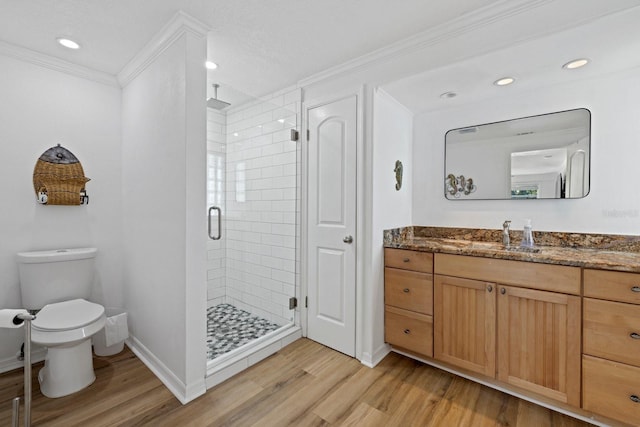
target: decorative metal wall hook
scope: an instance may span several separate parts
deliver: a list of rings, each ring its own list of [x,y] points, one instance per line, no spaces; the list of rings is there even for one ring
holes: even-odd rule
[[[454,174],[449,174],[445,180],[446,192],[456,198],[459,198],[463,194],[468,195],[476,191],[477,187],[473,182],[473,178],[466,178],[462,175],[456,177]]]
[[[400,190],[402,186],[403,172],[403,165],[401,161],[400,160],[396,160],[394,169],[396,181],[395,188],[398,192]]]

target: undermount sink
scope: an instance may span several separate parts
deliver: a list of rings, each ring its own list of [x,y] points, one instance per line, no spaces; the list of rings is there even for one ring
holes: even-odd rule
[[[496,250],[501,249],[501,245],[499,243],[495,242],[474,241],[469,244],[470,249],[491,249]]]
[[[467,240],[452,240],[447,242],[447,244],[462,248],[474,250],[502,251],[513,252],[518,252],[534,254],[540,253],[541,248],[534,248],[523,246],[509,246],[506,249],[502,243],[494,242],[471,241]]]
[[[513,252],[534,253],[538,253],[540,252],[540,248],[531,247],[515,246],[511,246],[504,249],[507,251]]]

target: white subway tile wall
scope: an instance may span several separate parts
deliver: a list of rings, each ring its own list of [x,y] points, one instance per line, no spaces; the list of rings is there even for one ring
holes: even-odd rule
[[[300,189],[299,168],[301,152],[299,144],[291,140],[291,130],[297,128],[302,91],[296,89],[277,94],[244,107],[232,108],[226,115],[226,125],[209,116],[208,145],[216,149],[215,153],[225,155],[226,193],[223,212],[224,232],[219,248],[209,241],[209,306],[217,304],[223,295],[223,301],[279,324],[283,325],[294,321],[295,310],[289,310],[289,298],[296,296],[296,285],[299,281],[299,211]],[[226,130],[226,144],[217,145],[221,138],[217,131]],[[220,260],[218,249],[227,256]]]

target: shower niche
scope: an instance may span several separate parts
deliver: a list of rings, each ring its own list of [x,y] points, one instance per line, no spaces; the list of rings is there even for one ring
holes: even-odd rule
[[[297,328],[296,309],[290,309],[290,298],[299,296],[299,240],[300,152],[299,145],[291,139],[292,129],[297,129],[301,96],[300,90],[287,91],[262,99],[253,99],[242,94],[232,93],[233,89],[214,83],[207,104],[207,213],[208,217],[207,260],[207,345],[208,375],[217,370],[216,366],[239,358],[257,348],[287,335],[287,331]],[[235,99],[243,99],[237,105]]]

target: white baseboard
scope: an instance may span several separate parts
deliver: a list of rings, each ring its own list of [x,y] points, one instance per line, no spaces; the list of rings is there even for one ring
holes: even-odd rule
[[[380,347],[373,352],[373,356],[370,352],[363,352],[360,362],[364,365],[370,368],[374,367],[383,360],[385,356],[391,352],[391,348],[388,344],[383,343]]]
[[[15,356],[0,360],[0,373],[7,372],[16,369],[22,369],[24,366],[24,362],[19,360]],[[45,360],[46,352],[46,348],[40,348],[36,350],[32,350],[31,355],[31,360],[32,364],[40,362]]]
[[[205,393],[206,389],[204,378],[192,384],[186,385],[161,361],[148,349],[138,340],[134,337],[131,337],[125,341],[127,345],[134,353],[162,382],[175,396],[183,405]]]

